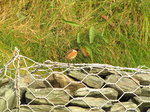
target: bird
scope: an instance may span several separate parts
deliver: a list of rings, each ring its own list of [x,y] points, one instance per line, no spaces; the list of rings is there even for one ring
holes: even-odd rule
[[[71,60],[75,59],[78,53],[79,49],[77,48],[75,48],[70,50],[66,53],[65,58],[65,59],[69,60],[73,61]]]

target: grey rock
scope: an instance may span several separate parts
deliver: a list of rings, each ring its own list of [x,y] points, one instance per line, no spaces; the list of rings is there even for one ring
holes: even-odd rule
[[[46,81],[38,80],[37,79],[32,82],[33,83],[28,84],[28,87],[31,88],[39,89],[42,88],[51,88],[53,86],[49,85],[51,84]]]
[[[18,83],[19,83],[20,88],[24,88],[29,87],[30,88],[34,88],[38,89],[39,88],[43,88],[50,87],[50,85],[44,81],[32,78],[35,77],[30,75],[31,74],[26,74],[22,76],[21,76]]]
[[[123,77],[116,83],[124,92],[132,92],[136,90],[139,86],[136,82],[129,78]],[[132,85],[132,86],[131,87],[131,85]]]
[[[109,99],[114,99],[112,100],[117,99],[118,95],[118,93],[115,89],[111,88],[103,88],[99,89],[85,88],[81,88],[79,89],[75,92],[75,96],[87,96],[92,97],[90,96],[95,97],[103,97],[103,95],[107,97]]]
[[[101,76],[115,75],[126,76],[124,75],[128,76],[126,75],[132,75],[132,73],[131,72],[127,72],[116,70],[112,70],[101,68],[92,68],[89,72],[89,73],[93,73],[98,75]]]
[[[150,87],[145,87],[141,88],[141,96],[143,96],[150,97]]]
[[[7,87],[3,88],[0,88],[0,112],[2,112],[6,109],[12,109],[17,106],[17,97],[14,91],[14,89],[10,88],[5,88]],[[8,104],[8,108],[7,106]]]
[[[73,79],[63,74],[51,74],[47,79],[48,82],[55,88],[63,88],[68,89],[71,93],[73,96],[74,92],[75,91],[80,88],[83,88],[85,86],[83,84],[75,82]]]
[[[0,79],[0,87],[2,87],[8,84],[10,80],[9,78],[3,78],[5,79]]]
[[[95,75],[88,75],[83,81],[84,83],[91,87],[97,88],[101,88],[104,83],[103,79]]]
[[[31,111],[40,112],[49,112],[53,107],[54,106],[46,105],[27,105],[25,106],[21,106],[20,109],[20,112],[33,112]],[[18,112],[19,110],[17,109],[13,109],[12,112]]]
[[[85,78],[87,74],[77,71],[69,71],[71,72],[67,75],[81,81],[82,80]]]
[[[117,82],[121,77],[122,76],[116,75],[111,75],[106,78],[106,82],[107,84],[112,83],[113,84]]]
[[[58,106],[54,108],[49,112],[70,112],[70,110],[66,107],[60,106]]]
[[[149,112],[150,112],[150,108],[146,111]]]
[[[69,93],[73,96],[74,96],[75,91],[81,88],[84,88],[86,86],[81,83],[75,82],[76,81],[72,82],[64,89],[70,92]]]
[[[5,79],[1,79],[0,82],[1,85],[0,86],[2,88],[13,88],[14,90],[15,84],[15,83],[13,79],[7,78],[3,78]]]
[[[58,106],[54,108],[54,106],[46,105],[30,105],[26,106],[21,106],[20,111],[21,112],[33,112],[31,111],[38,112],[70,112],[69,109],[62,106]],[[13,109],[12,112],[18,112],[18,109]]]
[[[33,88],[37,89],[40,88],[44,88],[49,87],[44,83],[45,82],[41,80],[37,80],[33,78],[30,74],[24,74],[26,75],[21,75],[19,78],[18,83],[20,90],[21,98],[27,90],[27,88]]]
[[[112,70],[105,69],[101,68],[92,68],[89,72],[89,73],[93,73],[98,75],[101,76],[105,76],[113,74],[114,74],[118,73]]]
[[[106,82],[108,85],[109,86],[115,89],[120,93],[118,94],[122,94],[124,92],[132,92],[136,91],[139,87],[139,86],[134,80],[127,77],[122,77],[118,75],[111,75],[107,77]],[[127,94],[130,95],[130,94],[131,93]]]
[[[99,107],[110,108],[112,106],[111,102],[110,102],[107,100],[103,98],[99,98],[89,97],[76,97],[78,98],[74,98],[70,103],[70,105],[84,107],[91,107],[89,106],[94,107]]]
[[[35,104],[49,104],[62,105],[66,104],[69,100],[69,95],[63,90],[55,89],[53,90],[52,88],[36,89],[31,88],[29,89],[28,89],[25,95],[26,99],[27,102],[31,102],[29,101],[34,100],[30,103]]]
[[[132,112],[133,112],[132,110],[137,110],[136,111],[136,112],[140,112],[140,110],[138,109],[136,104],[132,102],[120,102],[123,104],[117,103],[116,103],[111,107],[110,112],[124,112],[127,110],[125,109],[130,110],[131,110],[127,112],[131,112],[132,111]]]
[[[142,90],[141,92],[142,88],[140,86],[134,93],[139,96],[141,96],[142,92]],[[134,96],[134,95],[133,94],[133,96]]]
[[[78,80],[82,81],[86,84],[91,87],[98,88],[100,88],[104,83],[103,79],[102,78],[95,75],[89,75],[87,76],[86,74],[76,71],[71,71],[68,75]]]
[[[144,73],[138,73],[133,76],[133,77],[139,81],[141,85],[150,85],[150,74]]]
[[[138,88],[134,93],[139,96],[143,96],[150,97],[150,86],[148,87],[143,87],[145,86]]]
[[[134,102],[136,102],[138,104],[142,103],[139,108],[143,109],[144,108],[150,108],[150,97],[143,96],[139,96],[139,97],[136,96],[132,98]]]
[[[134,109],[129,109],[126,111],[124,112],[140,112],[142,111],[137,111],[137,108],[136,110]]]
[[[71,81],[72,81],[74,80],[69,77],[63,74],[52,74],[50,75],[49,76],[47,79],[49,81],[53,87],[58,88],[63,88],[68,85]]]
[[[72,112],[89,112],[89,109],[90,111],[91,112],[106,112],[102,109],[94,109],[90,110],[90,109],[80,107],[74,106],[69,106],[68,109]]]
[[[108,74],[108,70],[107,69],[99,68],[94,67],[96,68],[92,67],[94,68],[90,69],[89,73],[93,73],[96,74],[100,73],[104,73],[105,74],[103,75]]]
[[[20,93],[21,97],[23,97],[27,90],[27,88],[32,88],[37,89],[50,87],[50,84],[48,87],[48,83],[46,86],[46,83],[42,80],[34,79],[33,76],[32,78],[30,74],[26,75],[28,74],[21,76],[19,78],[18,84],[20,89]],[[24,103],[26,103],[25,101]]]
[[[135,109],[137,110],[133,109],[130,109],[124,112],[143,112],[141,111],[136,111],[140,109]],[[145,110],[144,112],[146,112]]]
[[[117,99],[118,95],[118,93],[115,89],[111,88],[103,88],[99,90],[104,94],[102,95],[105,95],[108,99],[113,100]]]
[[[33,111],[38,112],[87,112],[91,109],[89,108],[90,109],[74,106],[65,107],[61,106],[58,106],[54,108],[53,106],[47,105],[30,105],[26,106],[21,106],[20,111],[21,112],[29,112]],[[100,109],[93,109],[89,112],[106,112],[104,110]],[[13,109],[12,112],[18,112],[18,109]]]
[[[101,89],[95,89],[84,87],[86,88],[81,88],[76,91],[74,95],[75,96],[81,96],[79,97],[84,96],[90,96],[91,98],[91,96],[95,97],[99,97],[102,96],[99,90]]]

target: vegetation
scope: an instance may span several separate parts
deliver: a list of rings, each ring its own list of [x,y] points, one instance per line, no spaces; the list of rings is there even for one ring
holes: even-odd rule
[[[148,61],[150,58],[150,0],[1,0],[0,3],[0,58],[1,66],[9,60],[16,45],[20,50],[22,55],[28,56],[36,61],[42,62],[48,59],[54,61],[67,62],[63,57],[68,49],[80,47],[82,50],[74,61],[78,63],[101,63],[110,64],[118,66],[136,67],[139,65],[145,65],[150,67],[150,62]]]

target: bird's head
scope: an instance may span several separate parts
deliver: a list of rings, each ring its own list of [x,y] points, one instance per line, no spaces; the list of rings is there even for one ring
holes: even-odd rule
[[[74,50],[79,51],[81,50],[78,48],[74,48]]]

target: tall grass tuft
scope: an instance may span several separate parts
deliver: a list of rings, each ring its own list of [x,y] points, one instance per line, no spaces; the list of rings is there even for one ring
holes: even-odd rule
[[[40,62],[49,59],[53,61],[57,61],[66,62],[63,58],[65,52],[72,48],[80,47],[84,48],[86,56],[80,53],[79,54],[75,61],[77,63],[105,63],[119,66],[136,67],[139,65],[145,65],[150,67],[150,63],[146,60],[150,58],[150,34],[149,29],[150,25],[150,4],[149,0],[82,0],[1,0],[0,5],[0,65],[2,65],[8,60],[9,60],[15,46],[16,46],[20,49],[22,54]]]

